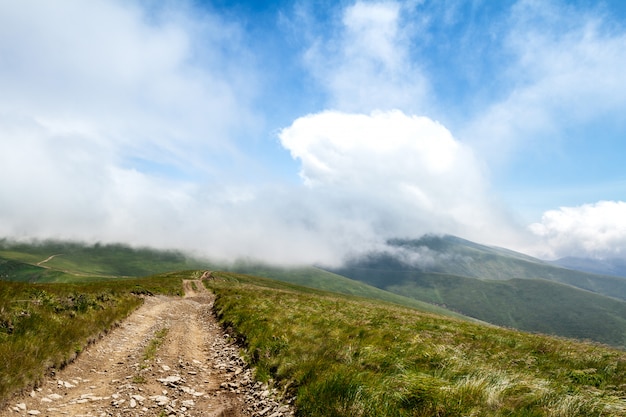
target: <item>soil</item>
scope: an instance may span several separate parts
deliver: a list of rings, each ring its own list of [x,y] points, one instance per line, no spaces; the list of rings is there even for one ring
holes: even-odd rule
[[[118,327],[94,344],[85,349],[74,362],[43,381],[37,389],[13,399],[7,408],[0,411],[0,416],[32,415],[51,416],[197,416],[230,417],[256,416],[275,417],[293,415],[291,408],[272,399],[272,390],[254,380],[251,371],[239,357],[237,346],[231,344],[212,313],[213,294],[207,291],[200,280],[183,282],[185,298],[160,296],[146,297],[143,305]],[[146,359],[147,347],[160,338],[161,342],[152,358]]]

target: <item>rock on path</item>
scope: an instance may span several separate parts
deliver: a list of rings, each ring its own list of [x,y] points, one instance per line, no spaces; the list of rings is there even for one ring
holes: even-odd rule
[[[41,386],[29,394],[15,398],[6,409],[0,411],[0,417],[21,415],[60,416],[140,416],[283,417],[293,416],[294,412],[290,404],[281,404],[276,399],[275,393],[259,382],[254,381],[252,372],[240,357],[238,347],[231,344],[212,314],[213,295],[204,289],[201,281],[184,281],[186,298],[158,296],[145,298],[145,303],[122,324],[97,343],[87,348],[76,361],[43,382]],[[145,348],[163,327],[169,330],[153,359],[144,360]]]

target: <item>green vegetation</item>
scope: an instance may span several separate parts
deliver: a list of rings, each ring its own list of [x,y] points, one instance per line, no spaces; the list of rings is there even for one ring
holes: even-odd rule
[[[541,279],[560,283],[612,297],[626,300],[626,280],[618,277],[599,275],[559,267],[532,257],[505,249],[485,246],[453,236],[433,236],[428,235],[416,240],[394,240],[389,243],[394,247],[409,252],[424,254],[431,262],[420,266],[407,264],[388,254],[375,254],[369,259],[370,267],[377,268],[376,263],[388,263],[387,270],[417,270],[424,273],[435,273],[491,280],[530,279]]]
[[[281,268],[258,263],[240,262],[228,266],[224,265],[217,266],[208,262],[187,257],[177,252],[146,249],[135,249],[122,245],[87,245],[76,243],[50,241],[40,242],[36,244],[8,242],[0,239],[0,279],[24,282],[55,282],[100,281],[112,278],[147,275],[172,270],[199,269],[218,269],[270,278],[329,291],[383,300],[403,305],[427,310],[441,314],[457,316],[461,315],[435,305],[379,289],[373,286],[313,267],[303,267]]]
[[[51,368],[61,368],[74,358],[88,344],[94,341],[141,304],[142,299],[136,295],[163,294],[180,295],[182,291],[181,279],[190,273],[170,273],[139,279],[112,280],[108,281],[66,284],[34,284],[0,281],[0,376],[0,403],[12,393],[35,383]]]
[[[622,348],[626,347],[626,303],[620,300],[610,298],[561,284],[540,280],[516,279],[505,281],[489,281],[438,274],[423,274],[413,280],[387,287],[389,291],[397,292],[426,301],[444,304],[448,307],[467,315],[495,324],[519,329],[580,339],[588,339]]]
[[[467,316],[491,323],[523,330],[591,340],[622,348],[626,347],[626,279],[601,276],[556,267],[530,257],[500,248],[491,248],[451,236],[426,236],[418,240],[398,240],[390,242],[395,249],[382,253],[373,253],[350,262],[345,266],[332,271],[336,273],[381,289],[428,303],[433,303]]]
[[[65,282],[78,279],[83,280],[90,277],[98,279],[105,277],[135,277],[151,275],[168,271],[198,269],[206,268],[207,263],[187,257],[180,252],[174,251],[155,250],[146,248],[132,248],[128,246],[119,244],[101,244],[87,245],[79,243],[52,241],[46,241],[34,243],[18,243],[0,239],[0,260],[11,261],[30,265],[34,269],[29,273],[24,272],[19,274],[11,273],[10,269],[3,268],[0,262],[0,278],[15,281],[46,282]]]
[[[309,416],[599,416],[626,416],[626,353],[606,347],[472,323],[377,301],[328,293],[284,283],[229,273],[212,273],[219,278],[208,284],[217,295],[215,308],[221,320],[244,342],[248,361],[254,366],[258,377],[267,380],[271,378],[278,387],[296,396],[299,414]]]
[[[144,352],[143,359],[145,361],[149,361],[153,359],[158,349],[163,343],[169,331],[169,328],[162,328],[155,333],[154,337],[150,341],[146,347]]]
[[[313,267],[299,267],[283,268],[253,263],[240,262],[229,268],[231,272],[241,273],[286,282],[330,292],[357,296],[385,301],[439,314],[460,317],[464,316],[431,303],[380,289],[368,284]]]

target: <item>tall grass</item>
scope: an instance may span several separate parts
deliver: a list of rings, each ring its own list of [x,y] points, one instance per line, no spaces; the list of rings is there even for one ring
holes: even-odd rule
[[[299,415],[318,416],[585,416],[626,415],[626,353],[599,345],[524,333],[435,315],[390,304],[320,292],[234,274],[214,274],[221,278],[209,285],[217,295],[215,307],[222,322],[244,341],[247,359],[256,369],[257,377],[273,381],[276,386],[296,396]]]
[[[164,294],[182,294],[181,280],[192,273],[174,273],[139,279],[69,284],[30,284],[14,282],[0,282],[0,405],[13,393],[37,383],[50,369],[63,367],[83,350],[85,346],[106,332],[141,304],[143,299],[137,295]]]

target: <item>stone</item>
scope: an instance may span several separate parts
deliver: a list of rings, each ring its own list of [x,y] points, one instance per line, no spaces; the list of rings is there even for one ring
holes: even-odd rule
[[[168,404],[170,400],[169,399],[168,397],[162,395],[160,396],[156,396],[154,399],[156,403],[160,406],[164,406]]]

